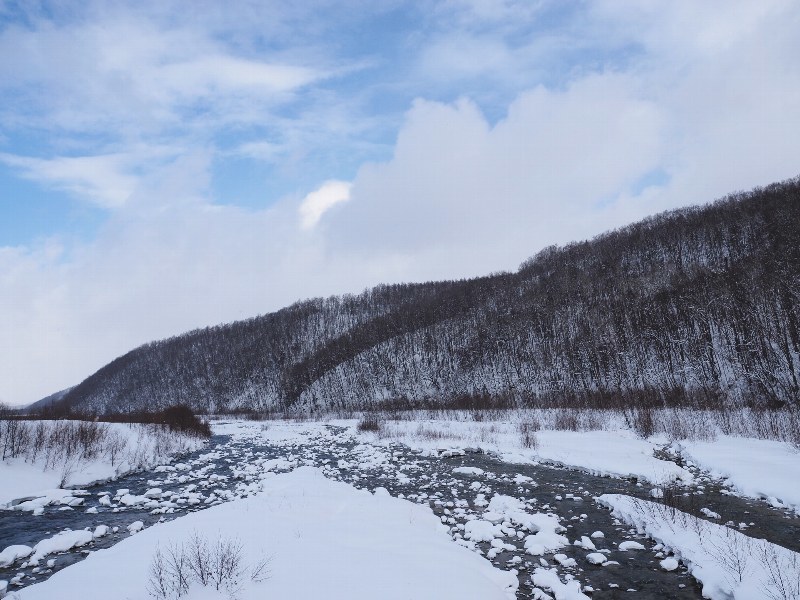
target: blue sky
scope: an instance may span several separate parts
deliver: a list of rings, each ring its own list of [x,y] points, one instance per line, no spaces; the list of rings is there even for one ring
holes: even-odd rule
[[[106,165],[107,176],[129,176],[127,195],[152,166],[199,147],[211,154],[209,201],[260,209],[290,195],[305,195],[327,179],[351,180],[364,162],[388,160],[404,115],[416,97],[451,103],[464,96],[476,103],[490,122],[504,118],[509,103],[521,91],[541,84],[558,89],[578,73],[617,68],[638,51],[632,41],[573,36],[580,26],[579,3],[488,3],[480,10],[468,3],[332,2],[302,3],[306,8],[291,7],[291,3],[244,3],[221,23],[212,3],[172,3],[169,8],[125,3],[55,3],[31,9],[31,2],[5,4],[2,23],[6,40],[5,79],[0,98],[5,106],[0,151],[3,223],[0,245],[24,245],[45,235],[87,236],[103,222],[102,210],[121,203],[99,172],[70,177],[61,171],[49,173],[45,162],[132,152],[120,165]],[[244,69],[265,65],[308,72],[282,90],[252,88],[222,77],[198,83],[192,62],[221,57]],[[147,38],[108,66],[103,52],[125,53],[126,37]],[[166,77],[184,77],[162,98],[156,90]],[[520,53],[520,65],[501,64],[506,56]],[[173,47],[185,39],[197,50],[182,52]],[[184,18],[199,6],[194,20]]]
[[[304,297],[358,291],[374,283],[460,277],[513,268],[546,245],[585,238],[665,209],[710,201],[727,193],[798,175],[800,129],[800,7],[789,0],[705,2],[452,0],[432,1],[193,1],[0,2],[0,401],[20,404],[73,384],[137,344],[192,328],[265,313]]]

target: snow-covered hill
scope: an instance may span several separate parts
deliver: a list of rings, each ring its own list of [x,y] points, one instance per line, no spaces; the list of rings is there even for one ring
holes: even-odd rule
[[[668,212],[586,242],[545,249],[515,271],[468,280],[380,286],[357,295],[307,300],[277,312],[148,344],[118,358],[66,393],[60,404],[84,411],[110,412],[158,408],[184,401],[199,411],[363,408],[378,405],[401,407],[448,406],[452,407],[569,404],[573,406],[672,405],[713,406],[744,402],[765,405],[800,405],[800,178],[727,198],[705,206]]]

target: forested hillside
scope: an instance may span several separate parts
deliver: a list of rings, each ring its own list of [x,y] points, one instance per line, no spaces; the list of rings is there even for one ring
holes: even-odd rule
[[[199,411],[361,408],[373,406],[568,405],[698,404],[800,405],[800,178],[749,192],[736,194],[712,204],[664,213],[586,242],[548,248],[523,263],[518,271],[465,280],[406,285],[382,285],[359,295],[302,301],[278,312],[231,324],[207,328],[138,348],[115,360],[65,394],[60,405],[74,410],[107,412],[155,409],[185,401]]]

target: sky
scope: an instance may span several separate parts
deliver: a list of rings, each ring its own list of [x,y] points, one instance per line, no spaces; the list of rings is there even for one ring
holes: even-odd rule
[[[196,328],[264,314],[308,297],[357,292],[379,283],[452,279],[512,270],[543,247],[587,238],[667,209],[696,204],[800,174],[800,4],[792,0],[624,1],[518,0],[310,0],[74,1],[0,0],[0,402],[21,405],[75,384],[116,357],[141,344]]]

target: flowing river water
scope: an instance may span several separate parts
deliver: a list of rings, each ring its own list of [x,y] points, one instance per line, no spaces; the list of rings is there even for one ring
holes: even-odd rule
[[[593,589],[592,598],[702,598],[699,586],[684,568],[669,572],[659,568],[659,547],[616,519],[592,497],[614,492],[649,499],[652,486],[624,478],[598,477],[579,470],[552,465],[521,465],[502,462],[495,456],[471,449],[446,457],[413,451],[400,443],[378,448],[346,434],[344,429],[329,426],[323,435],[309,435],[300,440],[267,442],[261,436],[214,436],[206,447],[155,471],[133,474],[77,492],[72,506],[48,505],[40,515],[18,510],[0,510],[0,550],[14,544],[33,545],[64,530],[94,529],[105,524],[111,531],[87,545],[47,557],[37,565],[26,565],[23,560],[0,570],[0,580],[12,581],[9,593],[45,579],[53,573],[130,536],[127,526],[141,520],[145,527],[239,497],[256,493],[265,470],[280,472],[301,464],[319,466],[328,477],[371,490],[384,487],[393,495],[428,504],[459,539],[459,524],[484,512],[477,491],[488,499],[497,493],[523,499],[540,511],[558,514],[570,541],[602,531],[604,538],[591,538],[598,548],[611,550],[610,557],[620,564],[604,566],[588,564],[585,549],[571,544],[557,551],[577,561],[575,567],[559,569]],[[800,552],[800,519],[796,514],[732,494],[722,484],[695,470],[695,484],[667,495],[667,502],[702,518],[701,507],[721,514],[721,522],[733,522],[744,533]],[[529,598],[534,594],[529,574],[544,561],[555,566],[551,554],[541,557],[528,554],[513,536],[505,541],[518,548],[491,554],[488,542],[477,544],[499,569],[517,569],[520,585],[517,598]],[[646,550],[624,552],[615,550],[621,542],[632,539],[646,545]],[[476,475],[453,474],[454,468],[477,467]],[[126,492],[140,500],[127,507],[121,500]],[[140,497],[156,488],[160,489],[145,503]]]

